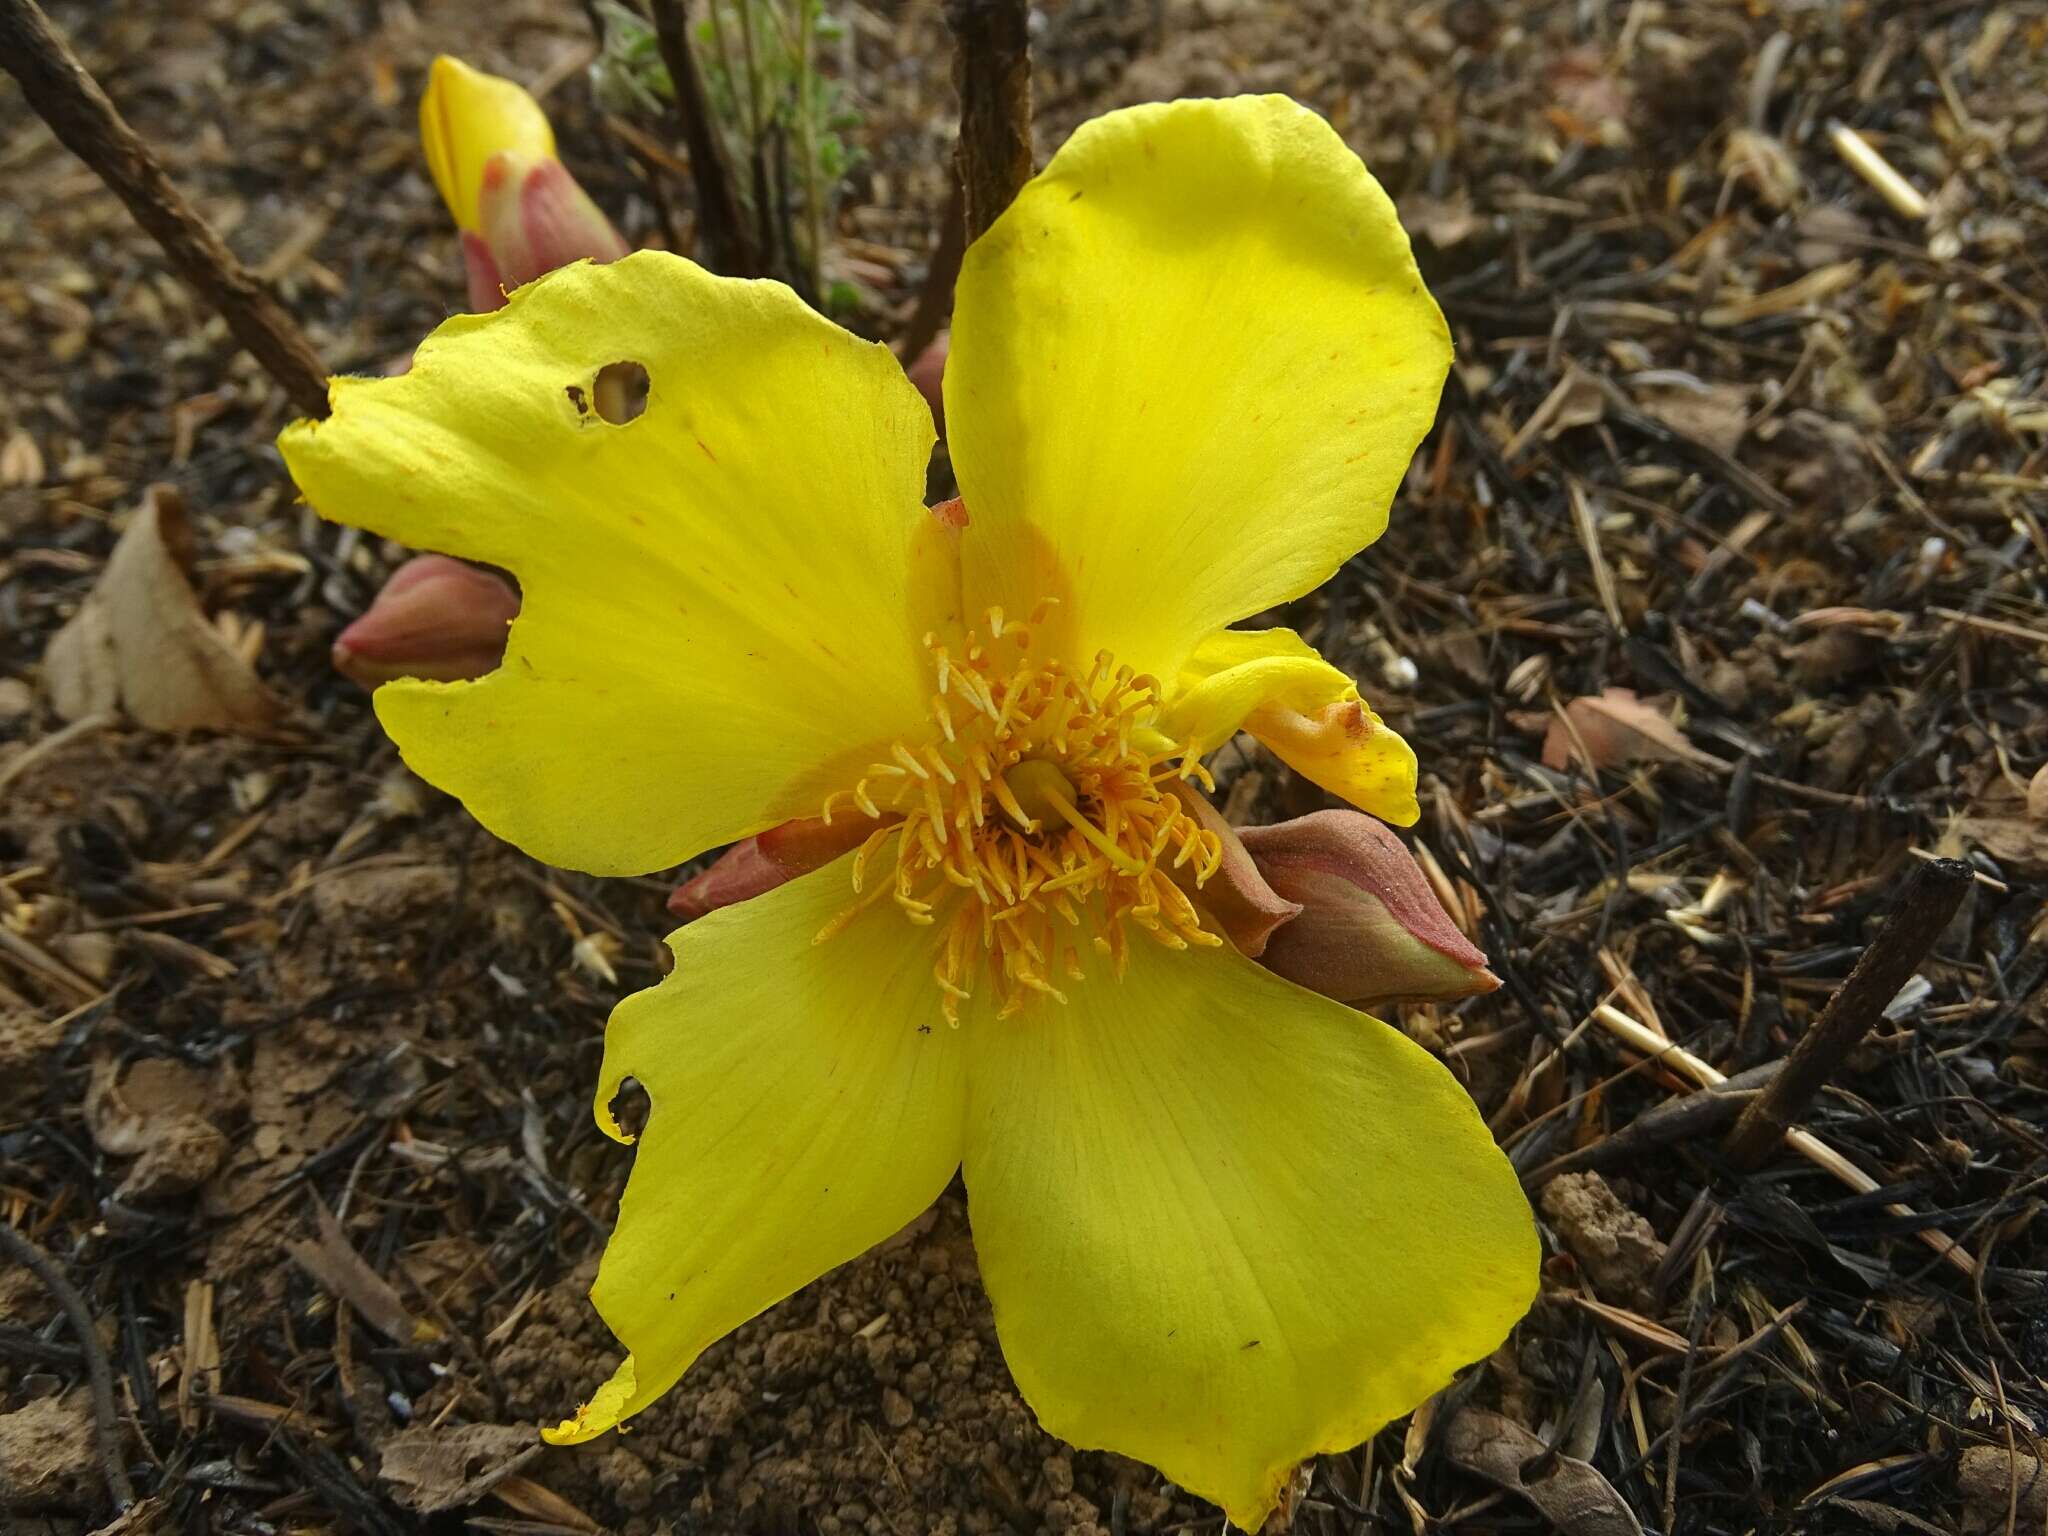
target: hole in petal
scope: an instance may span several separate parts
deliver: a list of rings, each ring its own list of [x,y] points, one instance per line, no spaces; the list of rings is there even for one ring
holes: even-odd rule
[[[629,1076],[622,1080],[618,1091],[606,1109],[624,1136],[636,1141],[645,1128],[651,1107],[651,1101],[645,1089],[637,1079]]]
[[[602,419],[613,425],[624,425],[639,417],[646,409],[651,383],[648,372],[642,364],[628,360],[608,364],[597,372],[593,386],[595,408]]]

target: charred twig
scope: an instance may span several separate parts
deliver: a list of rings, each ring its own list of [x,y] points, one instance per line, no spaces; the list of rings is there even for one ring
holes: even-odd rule
[[[1939,859],[1916,866],[1898,903],[1817,1020],[1791,1051],[1783,1071],[1747,1106],[1723,1144],[1723,1155],[1738,1169],[1756,1168],[1779,1145],[1850,1050],[1863,1039],[1945,929],[1972,883],[1971,867],[1959,860]]]
[[[691,174],[697,195],[697,229],[708,263],[731,276],[755,276],[761,273],[761,257],[746,226],[688,36],[688,22],[684,0],[650,0],[659,50],[672,82],[679,126],[688,150]]]
[[[62,1369],[72,1369],[84,1364],[84,1352],[77,1346],[44,1340],[28,1329],[14,1324],[0,1323],[0,1358],[38,1366],[52,1366]]]
[[[972,241],[987,230],[1033,174],[1029,45],[1026,0],[947,0],[946,17],[955,40],[954,81],[960,104],[960,128],[955,160],[964,199],[966,239]]]
[[[282,387],[298,409],[318,418],[328,414],[325,372],[310,342],[291,316],[175,188],[147,145],[131,128],[33,0],[0,0],[0,64],[19,81],[26,99],[59,138],[119,196],[133,217],[162,247],[182,279],[222,315],[235,337]]]
[[[407,1529],[374,1494],[367,1490],[341,1457],[316,1441],[302,1442],[280,1424],[271,1434],[266,1444],[279,1452],[306,1489],[343,1520],[369,1536],[407,1536]]]
[[[105,1482],[117,1513],[135,1504],[135,1490],[122,1461],[111,1369],[86,1300],[51,1257],[12,1226],[0,1222],[0,1252],[29,1269],[57,1301],[73,1328],[87,1367],[99,1453]]]
[[[1551,1159],[1522,1177],[1525,1189],[1537,1190],[1563,1174],[1589,1170],[1603,1170],[1631,1163],[1643,1153],[1707,1134],[1734,1120],[1777,1075],[1786,1063],[1774,1060],[1730,1077],[1721,1083],[1669,1101],[1644,1112],[1619,1131],[1596,1142]]]
[[[1610,1004],[1602,1003],[1594,1008],[1591,1018],[1638,1052],[1693,1079],[1704,1089],[1726,1083],[1727,1076],[1693,1053],[1659,1034]],[[1876,1194],[1881,1187],[1876,1179],[1807,1130],[1795,1129],[1782,1133],[1786,1143],[1858,1194]],[[1930,1225],[1915,1225],[1914,1232],[1929,1247],[1966,1275],[1976,1276],[1979,1265],[1965,1247]],[[1923,1220],[1908,1205],[1889,1201],[1883,1208],[1890,1214],[1916,1224]]]

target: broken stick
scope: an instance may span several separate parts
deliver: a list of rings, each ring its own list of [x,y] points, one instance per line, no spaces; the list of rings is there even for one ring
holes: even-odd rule
[[[947,0],[946,19],[955,39],[954,80],[960,103],[960,125],[955,168],[964,196],[966,239],[971,242],[987,230],[1033,174],[1027,0]]]
[[[1747,1106],[1722,1145],[1723,1155],[1737,1169],[1755,1169],[1780,1145],[1850,1050],[1860,1043],[1923,960],[1954,915],[1973,878],[1969,865],[1956,859],[1936,859],[1917,865],[1896,905],[1817,1020],[1791,1051],[1783,1068]]]
[[[27,100],[58,137],[120,197],[138,223],[159,242],[181,279],[220,313],[237,339],[279,384],[301,411],[323,419],[328,413],[325,372],[311,344],[291,316],[180,194],[146,144],[131,128],[33,0],[0,0],[0,66],[17,79]]]
[[[741,210],[731,171],[708,100],[689,36],[689,21],[685,0],[653,0],[652,8],[658,47],[673,84],[675,113],[689,154],[689,167],[696,194],[698,238],[708,265],[725,275],[747,277],[762,275],[766,253],[757,249]]]

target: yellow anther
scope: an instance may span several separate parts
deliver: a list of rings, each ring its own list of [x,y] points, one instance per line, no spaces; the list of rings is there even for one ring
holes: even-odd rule
[[[1128,960],[1128,929],[1174,950],[1220,942],[1167,871],[1193,868],[1198,883],[1220,866],[1223,845],[1180,804],[1174,785],[1191,778],[1206,783],[1194,743],[1172,739],[1158,728],[1159,684],[1099,651],[1084,675],[1036,652],[1032,628],[1052,607],[1048,599],[1021,625],[990,609],[986,643],[970,635],[961,656],[926,636],[936,675],[929,739],[900,741],[854,785],[825,797],[825,819],[848,800],[883,825],[862,844],[852,864],[856,904],[829,923],[820,940],[842,931],[857,913],[886,893],[912,924],[942,925],[932,970],[941,1016],[956,1026],[981,974],[989,980],[996,1017],[1014,1017],[1031,998],[1066,999],[1053,978],[1083,979],[1080,944],[1093,945],[1121,977]],[[870,881],[886,849],[896,859],[892,879]]]

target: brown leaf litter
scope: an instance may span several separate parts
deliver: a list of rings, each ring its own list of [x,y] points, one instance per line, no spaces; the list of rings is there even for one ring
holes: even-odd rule
[[[230,729],[259,733],[274,729],[285,711],[282,702],[257,679],[251,664],[252,646],[238,645],[204,615],[190,580],[194,538],[181,496],[168,485],[149,486],[100,577],[72,620],[51,639],[44,661],[44,680],[57,714],[71,722],[120,710],[144,727],[157,730]]]

